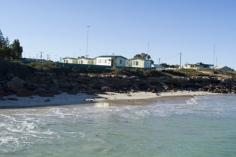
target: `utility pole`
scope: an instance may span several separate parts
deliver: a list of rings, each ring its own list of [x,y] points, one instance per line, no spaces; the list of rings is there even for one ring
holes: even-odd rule
[[[43,68],[43,52],[41,50],[40,54],[40,58],[41,68],[41,72]]]
[[[213,64],[214,68],[216,65],[215,64],[216,58],[215,45],[214,43],[213,48]]]
[[[43,52],[41,50],[40,54],[40,58],[42,62],[43,56]]]
[[[86,38],[86,55],[88,55],[89,47],[89,31],[91,26],[89,25],[87,25]]]
[[[150,41],[148,41],[147,46],[147,52],[149,55],[151,50],[150,49]]]
[[[49,62],[50,59],[50,55],[48,53],[47,55],[47,59]]]
[[[182,52],[180,52],[180,68],[182,68]]]

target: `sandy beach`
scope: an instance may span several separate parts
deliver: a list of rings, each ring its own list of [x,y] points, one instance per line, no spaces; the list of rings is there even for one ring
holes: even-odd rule
[[[98,94],[98,96],[102,98],[97,98],[96,101],[113,100],[111,101],[120,100],[136,100],[153,99],[167,97],[175,97],[196,96],[213,95],[213,93],[199,91],[195,92],[191,91],[177,91],[175,92],[164,92],[160,93],[144,92],[138,92],[122,93],[118,93],[108,92],[105,94]]]
[[[161,93],[141,92],[119,93],[108,92],[104,94],[93,95],[89,95],[84,93],[80,93],[76,95],[72,95],[64,93],[53,97],[41,97],[37,96],[27,97],[18,97],[14,95],[5,97],[4,98],[0,100],[0,108],[13,108],[34,107],[54,106],[61,105],[74,105],[86,103],[90,103],[103,102],[110,101],[141,100],[146,100],[162,98],[175,97],[184,97],[188,96],[192,97],[195,96],[214,95],[213,93],[205,92],[180,91],[176,91],[178,92],[165,92]]]

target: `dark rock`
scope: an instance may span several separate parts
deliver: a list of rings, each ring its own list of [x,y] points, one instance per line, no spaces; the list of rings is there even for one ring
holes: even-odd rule
[[[11,97],[9,98],[8,99],[8,100],[15,101],[19,100],[16,98]]]
[[[46,99],[46,100],[43,101],[45,102],[50,102],[51,100],[50,99]]]
[[[34,94],[42,97],[51,97],[55,96],[55,93],[45,90],[47,89],[41,88],[37,88],[34,92]]]
[[[111,88],[107,86],[104,86],[100,88],[102,89],[100,90],[105,91],[111,91]]]
[[[3,97],[8,95],[8,93],[3,89],[4,88],[0,86],[0,97]]]
[[[27,89],[18,89],[16,93],[17,96],[24,97],[28,97],[33,95],[34,94],[33,91],[31,91]]]
[[[25,81],[17,77],[14,77],[14,78],[7,82],[7,88],[11,91],[16,92],[20,89],[24,87]]]

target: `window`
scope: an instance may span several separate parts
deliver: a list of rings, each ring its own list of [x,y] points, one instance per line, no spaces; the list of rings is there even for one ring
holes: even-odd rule
[[[122,64],[122,60],[120,60],[120,64]]]
[[[136,65],[137,67],[139,62],[137,61],[136,61]]]

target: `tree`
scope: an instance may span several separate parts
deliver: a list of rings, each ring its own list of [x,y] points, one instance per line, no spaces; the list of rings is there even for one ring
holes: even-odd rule
[[[13,58],[16,59],[20,59],[22,56],[23,48],[20,44],[20,41],[17,39],[13,41],[13,42],[10,46],[12,53]]]
[[[140,59],[149,60],[151,59],[151,56],[148,54],[144,53],[139,53],[141,54],[137,54],[133,57],[136,59]]]
[[[3,48],[4,46],[5,39],[4,38],[2,31],[0,29],[0,48]]]
[[[18,39],[14,40],[12,44],[10,44],[10,42],[7,36],[6,39],[3,35],[2,31],[0,29],[0,59],[12,60],[13,59],[20,59],[22,56],[23,48],[20,44],[20,41]]]

